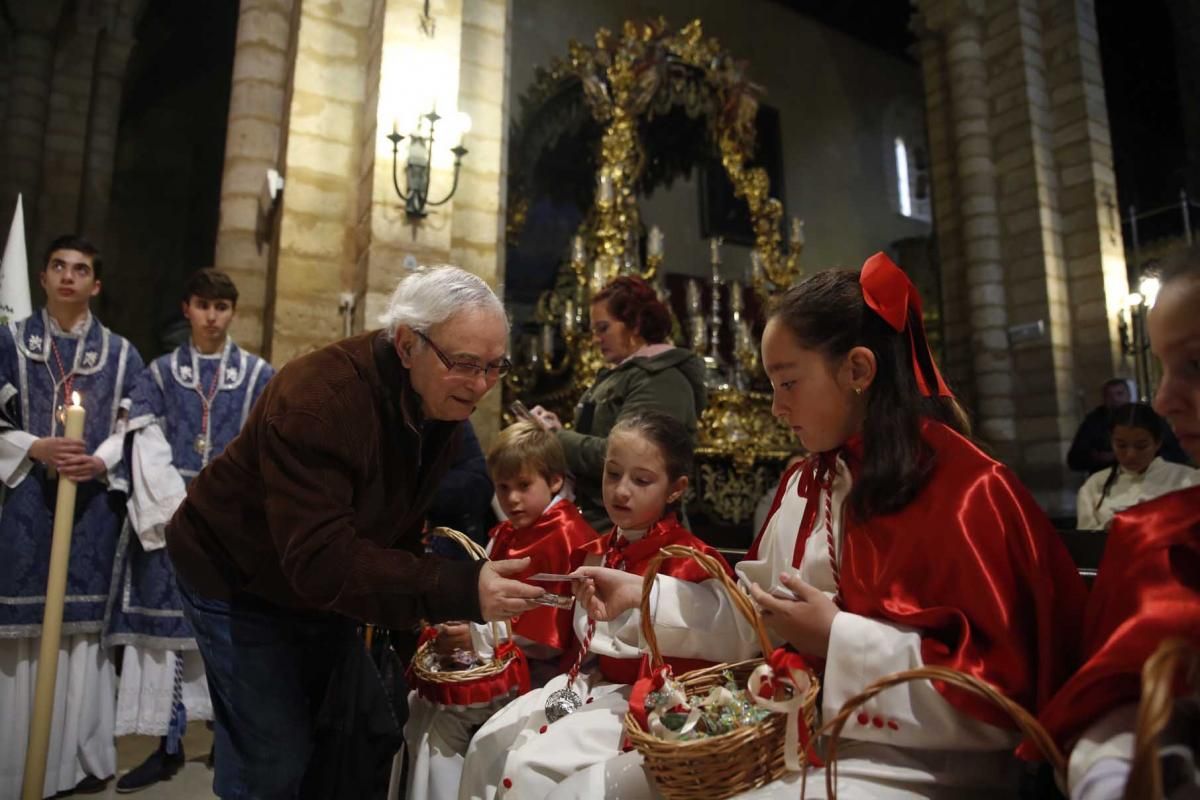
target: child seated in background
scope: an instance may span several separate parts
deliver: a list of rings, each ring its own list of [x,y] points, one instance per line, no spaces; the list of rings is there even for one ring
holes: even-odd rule
[[[1172,491],[1194,485],[1200,477],[1200,471],[1185,465],[1168,462],[1158,455],[1163,443],[1166,427],[1164,421],[1148,404],[1130,403],[1113,410],[1109,426],[1112,448],[1116,461],[1111,467],[1091,475],[1079,490],[1077,504],[1077,528],[1083,530],[1106,530],[1116,513]]]
[[[508,519],[491,529],[487,551],[492,560],[531,558],[528,570],[512,577],[519,580],[538,573],[569,573],[571,553],[597,536],[571,501],[560,496],[566,470],[565,456],[556,436],[535,422],[523,421],[508,427],[498,435],[487,455],[487,466],[500,505]],[[408,798],[457,798],[463,759],[472,733],[493,713],[512,699],[511,692],[487,702],[473,702],[464,697],[462,705],[444,705],[432,701],[415,692],[410,693],[410,717],[404,729],[410,757]],[[570,611],[546,605],[521,615],[512,625],[511,634],[528,659],[533,687],[540,687],[557,673],[562,652],[570,640]],[[495,644],[490,626],[464,622],[439,625],[434,648],[448,654],[456,650],[475,651],[480,657],[491,658]],[[546,584],[546,590],[569,596],[570,584]]]

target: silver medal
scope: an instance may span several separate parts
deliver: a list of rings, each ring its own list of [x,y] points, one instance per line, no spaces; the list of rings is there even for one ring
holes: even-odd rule
[[[569,686],[552,693],[547,700],[545,706],[545,711],[548,721],[552,723],[576,711],[582,707],[582,698]]]
[[[203,455],[207,450],[209,443],[207,437],[203,434],[198,434],[194,441],[194,449],[198,454]]]

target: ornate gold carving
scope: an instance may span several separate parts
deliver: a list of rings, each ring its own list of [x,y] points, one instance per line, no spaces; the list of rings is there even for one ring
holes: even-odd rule
[[[578,231],[582,243],[573,248],[570,270],[538,303],[536,320],[560,332],[567,352],[557,364],[539,339],[537,357],[510,374],[509,387],[518,392],[531,388],[539,373],[554,376],[570,371],[570,383],[536,399],[557,409],[563,419],[603,366],[591,343],[585,319],[592,295],[619,274],[636,274],[653,281],[661,271],[661,253],[647,258],[644,268],[639,262],[641,221],[637,198],[647,161],[638,122],[680,104],[692,118],[703,117],[737,196],[746,201],[756,237],[752,286],[760,297],[792,284],[799,275],[802,238],[796,227],[785,252],[781,237],[782,204],[771,196],[766,170],[745,167],[753,151],[759,90],[747,77],[744,66],[703,33],[699,19],[674,32],[661,18],[641,24],[626,21],[618,35],[603,27],[596,33],[592,47],[571,41],[566,59],[536,73],[535,85],[521,100],[526,109],[556,97],[573,81],[577,81],[589,114],[602,128],[594,205]],[[721,388],[710,390],[709,405],[699,422],[698,449],[701,504],[721,518],[737,523],[749,518],[757,501],[795,445],[793,435],[773,418],[768,394]],[[522,184],[510,188],[508,231],[512,242],[524,224],[530,203]],[[757,369],[757,347],[746,331],[735,344],[735,357],[749,373]]]

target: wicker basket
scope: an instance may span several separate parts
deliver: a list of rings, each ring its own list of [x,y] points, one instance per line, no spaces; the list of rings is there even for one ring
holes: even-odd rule
[[[419,646],[413,657],[408,674],[413,689],[420,695],[434,702],[442,702],[436,697],[444,693],[439,690],[449,685],[465,686],[471,683],[495,682],[498,687],[493,690],[489,700],[513,692],[522,684],[528,686],[528,666],[514,647],[499,655],[502,625],[492,621],[491,626],[495,645],[492,659],[486,663],[465,670],[431,671],[424,666],[425,657],[434,646],[433,640],[426,641]],[[464,534],[451,528],[439,527],[431,530],[430,535],[445,537],[457,543],[476,561],[487,560],[486,550]],[[511,624],[506,638],[511,642]]]
[[[1163,797],[1162,771],[1157,740],[1170,720],[1174,704],[1177,675],[1181,673],[1188,691],[1200,691],[1200,649],[1190,642],[1180,639],[1169,639],[1164,641],[1145,663],[1142,672],[1141,697],[1137,717],[1132,768],[1124,794],[1125,800]]]
[[[891,674],[872,683],[862,692],[846,701],[837,714],[819,730],[817,736],[827,736],[825,781],[828,800],[836,800],[837,760],[838,739],[845,724],[861,705],[891,687],[917,680],[939,681],[967,691],[989,701],[1008,715],[1022,732],[1042,753],[1060,777],[1065,775],[1066,761],[1051,737],[1032,714],[991,685],[975,677],[951,668],[936,666],[926,666]],[[803,799],[807,774],[800,793]]]
[[[784,748],[787,716],[776,712],[756,725],[739,728],[725,734],[687,741],[665,741],[646,732],[631,712],[625,718],[625,732],[631,743],[643,757],[645,766],[662,795],[670,800],[720,800],[774,781],[786,773]],[[649,609],[651,590],[663,559],[675,557],[693,559],[722,584],[738,609],[754,628],[764,654],[771,652],[771,646],[759,614],[749,599],[734,583],[717,560],[692,548],[673,545],[665,547],[655,556],[645,574],[641,604],[641,626],[651,657],[651,664],[656,672],[663,664]],[[743,687],[754,669],[765,662],[760,658],[733,664],[724,664],[686,673],[678,678],[689,697],[706,695],[710,689],[724,684],[723,672],[729,670]],[[811,685],[804,697],[802,707],[805,723],[811,728],[814,723],[819,686],[815,675],[810,674]]]

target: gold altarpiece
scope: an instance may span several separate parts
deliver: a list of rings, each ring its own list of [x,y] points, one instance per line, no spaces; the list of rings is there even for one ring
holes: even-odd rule
[[[802,226],[794,222],[786,246],[782,234],[783,204],[771,196],[767,171],[747,166],[754,151],[755,126],[760,90],[747,79],[745,66],[703,33],[699,19],[675,31],[661,19],[642,24],[626,22],[619,34],[600,28],[591,46],[570,42],[567,57],[538,72],[533,85],[521,100],[526,110],[580,96],[592,129],[599,131],[592,198],[552,289],[539,296],[535,316],[541,330],[517,356],[518,365],[506,383],[507,398],[545,405],[570,421],[576,402],[604,364],[591,344],[587,316],[590,297],[619,274],[636,274],[665,290],[663,240],[656,227],[645,236],[637,195],[648,165],[657,163],[640,133],[646,121],[681,109],[689,118],[700,121],[738,197],[747,205],[755,237],[745,283],[720,278],[718,247],[713,245],[713,280],[706,288],[712,300],[704,303],[697,283],[688,286],[686,336],[676,335],[677,344],[686,341],[706,359],[710,402],[699,420],[697,466],[689,507],[723,526],[747,527],[760,496],[775,484],[785,459],[796,449],[795,438],[771,415],[769,390],[758,362],[759,343],[747,314],[746,293],[753,292],[759,306],[774,292],[792,284],[801,274]],[[534,157],[520,150],[537,136],[524,136],[519,123],[514,131],[515,155],[509,186],[508,238],[511,243],[519,239],[527,219],[533,192],[519,162]]]

